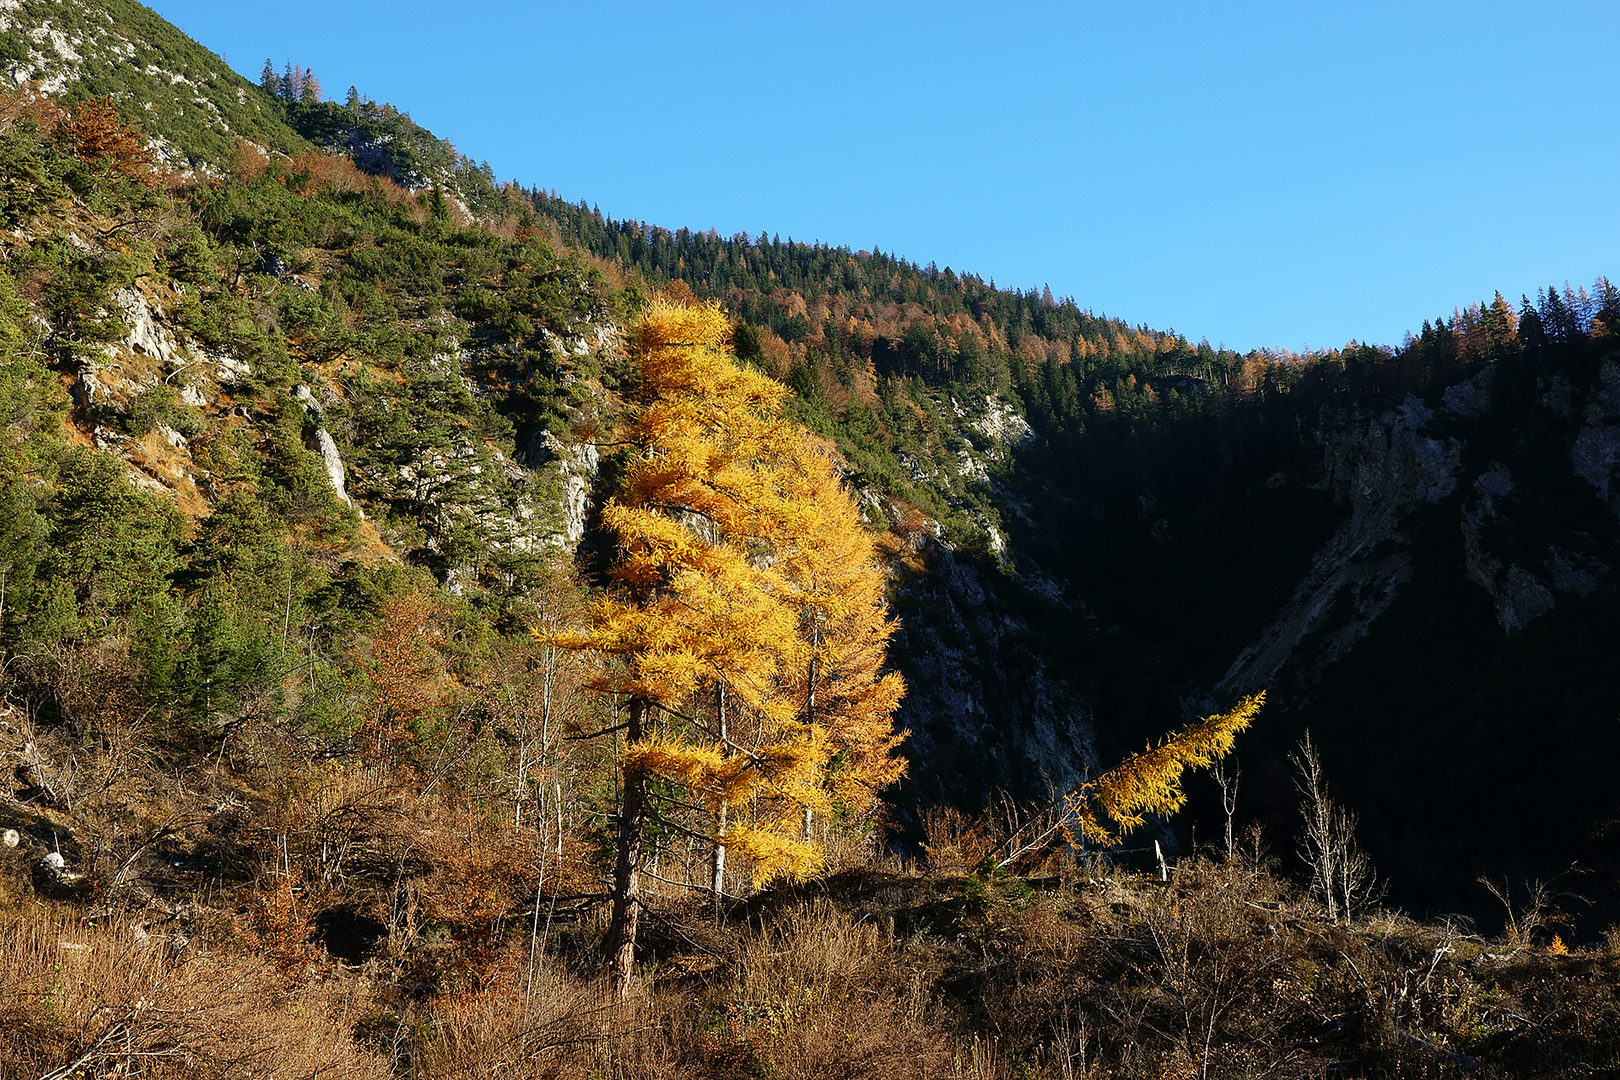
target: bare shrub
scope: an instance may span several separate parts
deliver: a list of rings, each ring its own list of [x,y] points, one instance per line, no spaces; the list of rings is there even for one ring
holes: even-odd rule
[[[1367,855],[1354,839],[1358,816],[1330,800],[1320,757],[1307,731],[1296,752],[1288,757],[1298,773],[1296,784],[1303,800],[1304,831],[1300,855],[1311,869],[1313,895],[1325,906],[1330,922],[1338,923],[1341,916],[1348,920],[1382,898],[1384,891]]]
[[[969,871],[985,857],[996,844],[989,825],[982,816],[968,814],[952,806],[933,806],[923,812],[922,821],[925,838],[922,847],[926,854],[929,869],[935,872],[960,873]]]
[[[1176,1032],[1179,1056],[1196,1067],[1198,1077],[1216,1074],[1276,1075],[1292,1065],[1285,1050],[1269,1051],[1277,1042],[1281,1026],[1278,1006],[1299,992],[1289,965],[1288,943],[1268,927],[1269,910],[1251,906],[1232,875],[1200,859],[1177,866],[1177,888],[1162,890],[1145,909],[1146,955],[1168,1016],[1155,1025]]]
[[[1513,891],[1506,878],[1496,880],[1484,874],[1475,880],[1504,906],[1504,935],[1510,945],[1517,949],[1534,948],[1538,943],[1537,938],[1544,930],[1569,922],[1569,915],[1559,907],[1561,900],[1568,898],[1584,899],[1573,894],[1552,888],[1556,880],[1526,882],[1524,903],[1515,905]]]

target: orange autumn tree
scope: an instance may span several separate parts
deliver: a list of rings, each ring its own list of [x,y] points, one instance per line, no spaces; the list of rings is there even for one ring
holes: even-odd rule
[[[1238,701],[1228,710],[1198,720],[1074,788],[1045,806],[1021,815],[1022,821],[986,855],[994,867],[1005,868],[1030,858],[1043,858],[1057,848],[1115,847],[1126,834],[1147,823],[1150,817],[1168,818],[1187,802],[1182,780],[1187,770],[1208,768],[1231,751],[1237,736],[1249,727],[1265,702],[1265,690]]]
[[[118,110],[109,97],[90,99],[79,104],[58,126],[57,134],[68,142],[77,156],[88,163],[99,165],[109,173],[129,178],[150,186],[156,182],[152,174],[154,158],[140,132],[120,119]]]
[[[380,760],[391,756],[400,746],[416,741],[417,727],[438,709],[442,696],[440,660],[435,645],[439,637],[433,602],[419,592],[390,596],[381,607],[369,659],[362,657],[360,667],[372,689],[358,734],[366,753]]]
[[[608,947],[612,977],[620,994],[628,989],[639,922],[643,837],[652,823],[703,838],[712,844],[715,891],[721,887],[727,849],[748,855],[756,883],[810,872],[819,865],[819,853],[801,832],[803,813],[831,810],[831,764],[858,733],[856,725],[837,732],[803,709],[792,674],[805,668],[815,647],[804,632],[803,552],[835,519],[807,502],[832,471],[781,412],[785,387],[736,363],[728,353],[730,326],[718,307],[659,299],[650,303],[632,340],[640,375],[637,407],[620,438],[636,449],[620,492],[605,504],[600,520],[616,541],[610,572],[615,586],[592,610],[587,629],[552,640],[612,657],[597,685],[624,701],[622,783]],[[863,775],[875,781],[896,773],[869,760],[892,749],[894,738],[885,726],[880,750],[862,746]],[[844,539],[825,536],[852,558],[862,554]],[[878,678],[891,705],[898,684]],[[868,604],[868,615],[883,623],[882,608]],[[702,822],[679,811],[704,810]]]
[[[1266,700],[1264,690],[1241,700],[1229,710],[1197,721],[1076,788],[1063,798],[1068,823],[1083,841],[1104,846],[1116,844],[1121,836],[1145,823],[1149,815],[1168,818],[1187,802],[1181,779],[1186,770],[1209,767],[1229,753],[1237,735],[1248,728]]]
[[[797,611],[800,648],[788,677],[789,695],[801,705],[800,719],[825,731],[833,753],[821,781],[834,807],[859,819],[869,814],[877,791],[902,777],[906,763],[894,754],[908,733],[894,731],[892,717],[906,689],[900,674],[882,670],[895,624],[886,613],[886,577],[859,512],[838,479],[832,461],[806,441],[799,444],[791,472],[796,487],[791,513],[775,546],[778,571],[789,589],[782,600]],[[803,830],[806,841],[811,840],[813,807],[806,804]]]

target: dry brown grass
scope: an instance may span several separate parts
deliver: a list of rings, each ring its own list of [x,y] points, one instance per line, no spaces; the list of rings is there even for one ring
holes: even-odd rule
[[[142,1077],[163,1078],[282,1078],[319,1076],[366,1080],[388,1076],[383,1060],[356,1047],[346,1026],[362,1004],[351,986],[317,981],[294,986],[272,965],[251,956],[182,956],[172,943],[123,926],[92,928],[74,922],[37,919],[0,922],[0,1074],[0,1078]]]
[[[646,997],[616,1003],[607,982],[578,980],[550,969],[539,972],[531,985],[527,977],[520,980],[515,960],[492,992],[459,996],[439,1004],[419,1030],[410,1054],[422,1076],[438,1080],[549,1080],[556,1078],[596,1076],[639,1080],[683,1075],[679,1053],[657,1011],[657,1002]]]
[[[952,1059],[935,1007],[931,970],[906,958],[878,927],[842,912],[823,900],[789,911],[738,943],[732,985],[721,1007],[722,1022],[700,1040],[709,1076],[771,1075],[796,1080],[867,1077],[899,1080],[940,1075]]]

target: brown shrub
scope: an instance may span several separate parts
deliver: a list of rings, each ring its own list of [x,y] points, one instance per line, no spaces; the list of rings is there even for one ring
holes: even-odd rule
[[[290,162],[298,194],[305,197],[329,192],[346,193],[358,193],[370,190],[373,179],[361,170],[346,156],[311,151],[294,156]]]
[[[764,1074],[792,1080],[835,1077],[883,1079],[937,1076],[949,1059],[947,1044],[933,1016],[930,975],[898,954],[874,925],[854,920],[822,900],[781,916],[777,924],[742,942],[736,963],[736,988],[724,1007],[725,1025],[701,1042],[707,1074],[730,1075],[756,1062]]]
[[[232,156],[230,167],[231,174],[239,183],[250,184],[266,171],[269,165],[269,156],[263,148],[247,140],[241,140],[237,144]]]
[[[941,873],[961,873],[969,871],[992,851],[998,840],[993,828],[993,822],[984,815],[970,815],[952,806],[940,805],[925,810],[921,818],[925,837],[923,846],[930,870]]]
[[[54,133],[67,115],[54,98],[39,92],[37,83],[30,83],[0,94],[0,135],[9,135],[20,122],[47,136]]]

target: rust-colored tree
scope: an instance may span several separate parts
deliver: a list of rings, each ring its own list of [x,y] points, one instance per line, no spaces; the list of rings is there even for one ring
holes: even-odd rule
[[[387,757],[402,746],[415,741],[422,723],[438,709],[442,695],[440,663],[434,646],[438,633],[433,605],[427,597],[415,592],[388,597],[380,611],[370,657],[362,667],[372,689],[359,734],[366,751],[377,758]]]
[[[68,142],[76,156],[88,163],[101,167],[111,174],[126,177],[150,186],[157,182],[153,173],[154,159],[141,133],[131,125],[123,123],[111,98],[92,98],[80,104],[57,126],[57,135]]]

